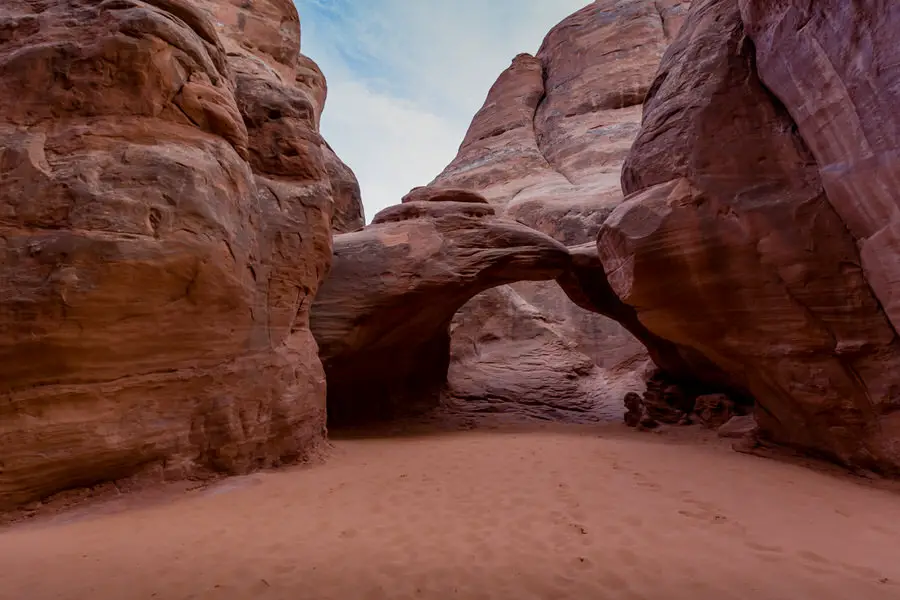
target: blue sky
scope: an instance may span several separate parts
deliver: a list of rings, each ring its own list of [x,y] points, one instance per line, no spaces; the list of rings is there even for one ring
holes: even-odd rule
[[[518,52],[535,53],[547,31],[566,16],[590,2],[578,0],[295,0],[301,16],[302,52],[317,61],[328,79],[329,93],[322,124],[323,135],[360,180],[367,219],[386,206],[397,203],[410,188],[427,183],[453,159],[473,115],[479,109],[491,84]]]

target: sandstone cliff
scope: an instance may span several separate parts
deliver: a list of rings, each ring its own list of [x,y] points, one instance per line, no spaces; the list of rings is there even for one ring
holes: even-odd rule
[[[455,186],[479,191],[503,214],[544,232],[568,246],[594,242],[602,222],[623,199],[619,181],[622,163],[640,127],[641,104],[668,44],[681,26],[689,2],[672,0],[599,0],[568,17],[550,31],[536,56],[519,55],[495,83],[471,125],[453,162],[429,185],[436,187]],[[640,378],[628,376],[618,385],[611,376],[631,373],[644,356],[641,344],[618,323],[575,305],[553,284],[521,283],[474,300],[454,319],[450,395],[478,403],[487,401],[506,410],[535,412],[535,405],[546,405],[551,416],[563,405],[600,416],[621,413],[621,396],[629,389],[640,389]]]
[[[0,14],[0,509],[65,489],[150,471],[161,477],[186,477],[209,469],[233,473],[302,459],[314,453],[323,439],[325,420],[324,375],[308,325],[308,307],[331,262],[331,227],[350,231],[363,225],[358,186],[318,133],[318,119],[325,97],[324,79],[315,64],[299,54],[300,22],[291,0],[259,0],[255,2],[163,0],[4,0]]]
[[[757,420],[770,439],[824,454],[849,465],[900,473],[900,346],[896,333],[900,254],[896,155],[900,130],[895,108],[898,97],[895,35],[900,29],[900,7],[875,1],[862,2],[769,0],[695,0],[681,34],[669,49],[646,100],[642,130],[627,161],[622,180],[628,199],[604,222],[598,245],[611,286],[654,334],[699,351],[757,398]]]

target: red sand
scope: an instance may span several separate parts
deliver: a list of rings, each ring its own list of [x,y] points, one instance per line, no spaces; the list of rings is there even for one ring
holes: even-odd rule
[[[705,435],[642,434],[609,427],[558,427],[509,432],[484,430],[392,438],[348,439],[335,442],[334,454],[325,465],[232,479],[211,488],[150,505],[135,505],[110,515],[90,508],[0,530],[0,596],[3,600],[352,599],[460,598],[468,599],[755,600],[900,599],[900,496],[839,475],[736,453]]]

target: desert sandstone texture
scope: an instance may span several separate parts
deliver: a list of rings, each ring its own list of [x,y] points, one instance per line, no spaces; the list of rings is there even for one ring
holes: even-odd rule
[[[861,3],[742,0],[667,2],[598,0],[569,17],[550,32],[536,56],[519,55],[493,86],[463,141],[457,158],[429,185],[464,188],[483,194],[500,214],[542,231],[569,246],[597,243],[605,276],[595,281],[635,313],[634,321],[678,350],[680,371],[653,358],[675,378],[757,400],[756,416],[765,438],[825,455],[850,466],[900,473],[900,389],[896,307],[900,252],[895,158],[897,73],[892,43],[900,26],[900,8],[873,0]],[[539,403],[569,405],[592,404],[593,368],[639,364],[636,339],[653,352],[654,341],[586,312],[573,322],[573,309],[559,289],[547,284],[516,284],[475,298],[454,317],[448,395],[514,411]],[[536,371],[542,375],[532,388],[519,373]],[[554,335],[535,335],[551,323]]]
[[[300,19],[291,0],[4,0],[0,19],[0,511],[31,506],[57,492],[138,476],[154,482],[249,472],[314,459],[327,449],[325,424],[344,425],[432,410],[437,419],[482,413],[583,422],[620,419],[640,391],[660,402],[640,410],[665,411],[669,396],[691,404],[682,415],[753,435],[745,442],[790,446],[858,470],[900,475],[900,190],[898,186],[900,5],[876,0],[598,0],[554,26],[535,55],[519,55],[493,85],[450,166],[365,226],[359,185],[318,131],[327,90],[324,74],[300,50]],[[549,545],[567,526],[619,536],[606,511],[620,502],[626,530],[653,520],[647,534],[674,531],[663,551],[641,537],[641,553],[663,563],[686,549],[728,572],[746,558],[776,564],[795,587],[774,580],[762,597],[891,597],[895,563],[871,551],[898,533],[868,513],[884,509],[884,498],[805,479],[796,496],[785,490],[802,476],[747,457],[720,458],[634,446],[633,480],[616,475],[624,447],[551,438],[553,465],[536,460],[519,473],[509,462],[522,448],[473,434],[478,450],[408,446],[441,464],[454,459],[461,472],[445,480],[427,479],[426,458],[399,456],[400,445],[338,444],[356,458],[279,482],[268,496],[240,490],[247,527],[234,543],[287,535],[264,552],[279,554],[292,535],[357,538],[360,522],[409,502],[410,515],[447,501],[440,490],[484,489],[491,478],[521,492],[527,474],[554,479],[542,493],[548,514],[508,512],[507,530],[549,519],[535,535]],[[818,505],[822,522],[841,528],[827,507],[798,500],[805,494],[845,506],[867,566],[856,565],[841,544],[794,523],[803,544],[772,542],[792,515]],[[622,553],[604,580],[603,553],[579,533],[595,555],[590,580],[625,598],[643,594],[634,556]],[[318,495],[339,489],[337,507],[364,502],[396,471],[437,487],[377,505],[337,510]],[[678,462],[684,476],[721,490],[714,500],[687,489],[636,500],[634,485],[651,491],[681,485],[663,466]],[[747,480],[783,521],[746,524]],[[425,540],[387,518],[382,529],[398,532],[396,561]],[[456,553],[481,546],[486,529],[457,527]],[[40,576],[15,562],[30,555],[3,551],[22,590]],[[155,518],[224,510],[207,496]],[[487,547],[516,587],[521,557],[507,561],[493,537]],[[263,581],[276,595],[278,576],[265,563],[238,586]],[[20,549],[49,547],[55,530],[22,534]],[[519,496],[495,491],[464,506],[506,506]],[[85,542],[108,568],[121,555],[98,539]],[[584,590],[560,561],[552,579],[571,593]],[[182,539],[200,549],[209,533],[202,526]],[[687,534],[673,513],[704,522]],[[453,529],[454,507],[432,533]],[[132,522],[105,521],[110,536]],[[831,580],[828,585],[805,581],[803,571]],[[540,553],[564,561],[551,545]],[[317,563],[301,553],[302,569]]]
[[[308,325],[309,306],[331,262],[332,231],[359,229],[363,222],[356,181],[316,131],[325,93],[325,80],[313,62],[299,54],[299,18],[291,0],[261,0],[251,3],[173,0],[3,0],[0,13],[0,359],[0,508],[9,508],[69,487],[85,486],[146,471],[165,478],[179,478],[209,470],[234,473],[301,460],[317,451],[325,437],[325,378]]]
[[[886,103],[898,90],[896,84],[879,83],[877,77],[898,79],[889,37],[900,28],[900,7],[867,1],[850,11],[844,3],[695,0],[680,34],[669,49],[647,97],[642,128],[625,164],[622,181],[627,198],[606,220],[599,235],[600,254],[613,289],[649,329],[661,337],[699,351],[757,399],[757,421],[769,439],[822,453],[846,464],[900,474],[900,347],[893,322],[888,281],[896,280],[900,248],[891,234],[900,196],[889,182],[898,168],[890,160],[899,122]]]

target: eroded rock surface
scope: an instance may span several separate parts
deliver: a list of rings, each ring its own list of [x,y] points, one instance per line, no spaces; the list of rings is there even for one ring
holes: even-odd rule
[[[589,422],[620,419],[622,414],[620,399],[627,390],[642,389],[644,375],[652,368],[648,356],[640,354],[626,367],[616,371],[599,367],[591,357],[576,348],[565,325],[544,315],[515,291],[521,284],[494,288],[478,295],[454,316],[451,326],[450,363],[445,394],[445,407],[463,414],[501,413],[508,418],[549,419],[567,422]]]
[[[0,7],[0,405],[0,510],[61,490],[153,470],[167,478],[183,477],[209,469],[233,473],[302,459],[315,452],[323,437],[325,418],[324,375],[308,325],[308,308],[331,259],[331,222],[349,230],[362,221],[353,175],[328,150],[317,129],[325,83],[314,64],[299,54],[299,18],[290,0],[267,0],[252,2],[164,0],[5,0]]]
[[[505,208],[509,215],[550,235],[569,246],[593,241],[605,217],[623,199],[619,183],[621,166],[640,127],[641,104],[671,38],[679,28],[689,2],[674,0],[599,0],[572,14],[549,32],[536,56],[520,54],[492,87],[482,108],[475,116],[456,158],[435,180],[432,185],[461,187],[478,190],[492,202]]]
[[[896,331],[900,326],[900,190],[896,184],[900,175],[900,120],[897,116],[897,103],[900,98],[897,34],[900,29],[900,4],[873,0],[850,3],[828,0],[811,3],[780,0],[741,0],[740,5],[747,33],[755,43],[758,73],[763,83],[779,98],[786,108],[818,166],[823,187],[834,210],[841,217],[859,247],[860,262],[868,282]]]
[[[758,400],[757,421],[769,439],[825,454],[847,464],[893,472],[900,470],[900,348],[890,317],[898,244],[890,241],[898,205],[894,174],[896,69],[888,66],[900,20],[900,12],[873,1],[859,4],[750,0],[695,0],[681,34],[669,49],[645,103],[643,126],[624,169],[622,181],[628,199],[609,216],[599,236],[600,253],[612,288],[652,333],[700,353]],[[707,376],[701,368],[694,375],[701,381]]]
[[[627,389],[640,389],[651,365],[647,354],[639,353],[616,369],[602,369],[588,356],[574,349],[565,329],[524,300],[514,288],[527,281],[552,281],[573,306],[615,319],[646,344],[654,361],[673,376],[689,376],[703,358],[653,334],[641,324],[634,309],[622,303],[609,286],[594,243],[570,248],[533,229],[495,214],[495,209],[477,193],[432,187],[414,190],[403,203],[385,209],[361,232],[335,236],[335,264],[313,305],[311,323],[327,373],[329,417],[335,426],[418,413],[440,405],[453,412],[504,412],[521,417],[583,421],[618,418],[622,412],[620,399]],[[466,303],[479,309],[457,312]],[[699,368],[715,368],[702,361]]]
[[[553,280],[569,266],[569,254],[565,247],[544,234],[510,220],[496,217],[490,212],[474,214],[465,210],[472,207],[490,208],[487,204],[446,201],[413,201],[390,208],[375,217],[374,224],[358,232],[334,236],[334,265],[313,306],[312,326],[328,378],[328,407],[331,423],[340,424],[396,416],[437,405],[446,380],[450,348],[448,328],[456,311],[476,294],[492,287],[520,280]]]
[[[536,55],[519,54],[492,87],[481,110],[477,113],[454,160],[430,185],[474,190],[484,195],[500,214],[538,229],[569,247],[595,242],[601,224],[623,198],[620,186],[620,168],[640,127],[641,103],[650,85],[666,47],[679,28],[689,2],[673,0],[599,0],[573,14],[551,30]],[[548,358],[544,389],[536,387],[526,393],[511,383],[506,396],[518,396],[526,404],[566,402],[551,390],[581,388],[574,380],[583,379],[584,392],[567,393],[572,404],[580,406],[598,394],[592,391],[594,375],[573,374],[569,365],[592,363],[608,374],[639,359],[644,351],[640,342],[617,322],[572,303],[555,284],[523,282],[504,293],[490,291],[489,298],[477,299],[461,311],[453,331],[466,344],[487,344],[478,334],[483,321],[497,317],[480,313],[488,308],[507,311],[502,337],[465,358],[467,367],[453,371],[468,374],[457,388],[471,390],[479,388],[474,378],[482,372],[481,387],[499,393],[500,381],[514,381],[519,374],[533,367],[530,355],[543,352]],[[554,331],[538,353],[532,336],[535,330],[545,331],[548,325]],[[621,393],[612,401],[619,411]],[[503,343],[508,343],[509,352],[504,356]]]

